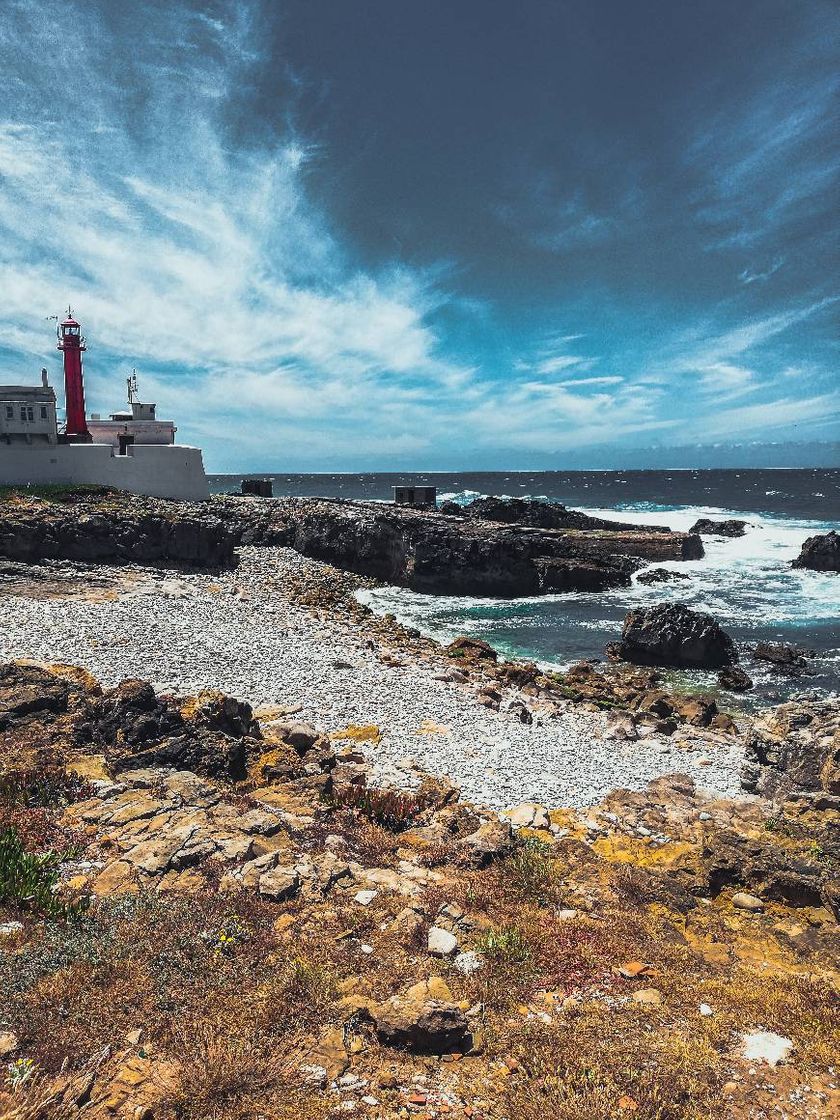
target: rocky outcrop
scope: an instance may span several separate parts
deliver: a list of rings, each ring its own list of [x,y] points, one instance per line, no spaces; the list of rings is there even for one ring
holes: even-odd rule
[[[791,675],[800,675],[807,670],[808,666],[806,658],[815,656],[813,652],[788,643],[759,642],[750,651],[752,658],[756,660],[770,665],[774,670]]]
[[[701,518],[696,521],[689,531],[696,534],[723,537],[741,537],[745,535],[747,522],[739,519],[730,519],[719,521],[706,518]]]
[[[787,702],[756,721],[748,738],[745,764],[742,776],[744,788],[776,801],[799,800],[815,808],[840,810],[840,707],[833,701]]]
[[[172,697],[158,697],[148,682],[129,680],[89,701],[86,717],[78,723],[74,734],[78,743],[99,745],[112,772],[116,773],[153,767],[170,767],[216,778],[240,780],[246,776],[247,759],[261,735],[249,705],[219,693],[202,693],[184,710]]]
[[[639,664],[691,668],[715,669],[737,662],[738,656],[733,641],[710,615],[692,610],[683,604],[667,604],[631,611],[626,617],[620,642],[612,644],[611,653],[621,659]]]
[[[635,724],[640,723],[652,724],[660,733],[671,734],[682,724],[725,731],[735,730],[733,720],[726,713],[720,712],[714,699],[708,696],[673,693],[660,688],[660,676],[651,669],[611,665],[600,669],[588,662],[581,662],[567,669],[562,679],[568,696],[577,700],[589,700],[608,710],[622,708],[631,714],[631,723],[622,726],[622,738],[632,738],[636,736]]]
[[[188,504],[126,495],[82,497],[69,503],[30,499],[0,501],[0,556],[29,563],[46,559],[59,559],[92,563],[128,563],[168,567],[224,568],[233,564],[236,536],[202,503]]]
[[[799,555],[792,563],[792,567],[824,572],[840,572],[840,534],[833,530],[828,533],[807,538],[803,544]]]
[[[368,503],[310,499],[280,499],[269,502],[227,497],[213,500],[213,508],[236,533],[241,543],[283,545],[351,572],[426,593],[512,597],[567,591],[597,591],[628,584],[632,573],[646,561],[690,559],[703,555],[699,536],[641,529],[546,529],[496,523],[471,517],[457,520],[426,511]]]
[[[512,525],[549,529],[567,529],[670,533],[667,526],[648,526],[596,518],[575,510],[571,510],[559,503],[529,499],[488,496],[479,498],[464,506],[458,506],[460,516]],[[445,503],[438,511],[453,514],[451,507],[456,503]]]
[[[753,681],[743,669],[737,665],[726,665],[718,673],[718,682],[720,687],[729,691],[741,692],[750,690],[753,686]]]
[[[687,574],[670,569],[660,568],[655,568],[641,572],[636,578],[637,583],[645,585],[649,585],[666,582],[676,582],[691,579]]]
[[[412,986],[404,993],[394,997],[374,1009],[373,1015],[376,1033],[380,1041],[386,1045],[421,1053],[440,1054],[454,1052],[463,1053],[471,1048],[472,1040],[465,1014],[457,1004],[445,981],[438,976],[422,981]]]

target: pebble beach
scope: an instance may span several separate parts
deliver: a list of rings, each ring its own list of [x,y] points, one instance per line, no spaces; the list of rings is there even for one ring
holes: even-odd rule
[[[524,725],[509,712],[490,710],[480,704],[468,685],[448,679],[435,658],[387,664],[363,627],[340,611],[311,610],[282,593],[287,582],[317,585],[332,569],[284,548],[241,548],[238,568],[221,574],[160,572],[153,569],[53,564],[40,569],[41,578],[58,577],[78,591],[47,597],[37,586],[4,588],[5,621],[0,633],[0,658],[78,664],[110,687],[131,676],[150,680],[159,692],[191,693],[215,688],[252,703],[257,711],[311,722],[331,732],[362,726],[379,728],[378,741],[361,742],[382,784],[411,785],[420,770],[452,779],[468,799],[498,810],[526,801],[585,808],[616,788],[643,789],[650,780],[668,772],[690,775],[700,787],[720,796],[738,796],[743,747],[740,738],[689,727],[669,738],[653,733],[630,741],[616,736],[608,715],[571,702],[555,714]]]

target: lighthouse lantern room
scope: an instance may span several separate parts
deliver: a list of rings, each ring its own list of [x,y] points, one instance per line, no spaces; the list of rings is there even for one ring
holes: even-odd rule
[[[80,325],[73,316],[72,309],[68,307],[67,316],[58,326],[58,349],[63,352],[66,411],[64,442],[91,442],[91,436],[86,423],[82,355],[86,348],[85,340],[81,333]]]

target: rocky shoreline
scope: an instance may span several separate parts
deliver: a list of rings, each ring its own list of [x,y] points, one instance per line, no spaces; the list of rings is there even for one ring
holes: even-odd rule
[[[629,571],[642,560],[617,548],[684,548],[665,527],[640,535],[578,522],[572,530],[523,525],[541,512],[496,509],[520,523],[388,511],[352,503],[218,500],[199,510],[89,496],[66,504],[18,502],[0,515],[0,603],[0,991],[0,1053],[10,1073],[0,1095],[3,1120],[219,1120],[448,1117],[482,1120],[637,1116],[638,1120],[751,1120],[782,1102],[788,1120],[817,1120],[840,1103],[835,1064],[840,850],[840,711],[834,702],[798,701],[754,717],[721,710],[713,698],[666,690],[659,669],[687,651],[740,685],[736,650],[708,616],[673,606],[629,617],[614,661],[557,672],[502,658],[487,643],[464,636],[444,646],[364,607],[356,595],[401,565],[406,579],[478,556],[480,581],[537,570],[545,559],[575,575]],[[7,543],[34,510],[24,547]],[[785,649],[768,646],[767,655],[786,664]]]
[[[651,561],[693,559],[704,554],[699,536],[660,529],[634,530],[578,515],[569,519],[573,528],[540,528],[525,524],[502,525],[489,519],[449,517],[435,512],[371,503],[295,498],[271,500],[219,496],[206,503],[179,503],[115,494],[89,496],[82,492],[59,502],[22,497],[0,503],[0,554],[11,560],[67,559],[97,563],[126,562],[216,568],[232,565],[235,544],[285,546],[353,573],[429,593],[517,597],[568,590],[593,591],[629,584],[632,573]]]
[[[676,1120],[711,1114],[746,1120],[782,1100],[789,1120],[818,1120],[840,1102],[834,1061],[838,935],[837,752],[824,748],[816,773],[805,765],[815,745],[840,735],[837,713],[814,709],[797,717],[798,740],[785,754],[754,758],[758,785],[773,770],[772,799],[720,799],[703,793],[684,775],[664,775],[636,792],[621,788],[581,813],[524,802],[499,815],[466,800],[450,782],[421,775],[413,792],[390,788],[359,747],[364,737],[327,731],[276,712],[258,719],[249,703],[212,690],[191,697],[160,694],[141,679],[106,688],[79,668],[13,664],[0,667],[0,1044],[10,1072],[0,1103],[3,1117],[172,1120],[212,1115],[324,1118],[350,1112],[381,1119],[416,1116],[495,1120],[591,1114],[602,1099],[616,1116],[629,1109],[647,1120],[659,1118],[664,1095]],[[19,837],[54,852],[21,892],[10,866],[26,859]],[[650,1072],[639,1078],[638,1055],[645,1054]],[[779,727],[767,725],[762,743],[779,736]]]
[[[541,673],[538,668],[476,655],[475,648],[448,649],[360,606],[354,593],[365,581],[281,547],[242,547],[237,568],[212,574],[122,568],[62,569],[69,582],[95,579],[90,599],[78,594],[41,599],[36,579],[29,595],[15,595],[0,640],[0,657],[80,663],[111,687],[126,677],[145,677],[162,691],[193,692],[213,687],[250,699],[257,707],[296,709],[303,717],[338,730],[349,725],[369,728],[369,742],[361,744],[386,775],[399,768],[410,785],[414,766],[456,778],[472,799],[500,808],[524,799],[575,805],[591,804],[616,785],[638,786],[668,770],[681,769],[722,794],[737,792],[742,747],[734,735],[711,725],[716,709],[695,704],[695,723],[685,721],[671,709],[667,718],[654,672],[642,678],[615,668],[616,688],[584,688],[581,681]],[[55,582],[59,566],[29,570]]]

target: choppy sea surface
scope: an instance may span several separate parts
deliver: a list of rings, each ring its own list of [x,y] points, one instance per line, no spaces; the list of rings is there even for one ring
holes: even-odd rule
[[[314,495],[387,501],[392,484],[414,481],[438,485],[438,497],[465,503],[481,495],[532,497],[562,503],[596,516],[687,530],[699,517],[745,519],[749,525],[743,538],[704,538],[705,556],[702,560],[651,565],[674,568],[691,576],[689,581],[623,588],[592,594],[571,593],[510,600],[422,595],[398,588],[382,588],[365,594],[365,602],[378,612],[392,611],[400,620],[444,641],[464,632],[483,637],[509,656],[528,657],[557,668],[585,657],[601,657],[605,644],[619,635],[625,614],[634,607],[676,600],[713,615],[742,649],[742,662],[756,682],[755,691],[737,702],[748,705],[778,701],[805,692],[840,695],[840,574],[810,572],[789,567],[806,537],[840,527],[840,470],[809,469],[805,470],[638,471],[618,472],[497,472],[450,474],[272,475],[275,495]],[[749,658],[749,645],[761,640],[792,642],[815,653],[805,677],[783,677]],[[714,687],[713,674],[679,673],[680,684],[705,689]],[[241,476],[213,476],[213,490],[238,490]]]

